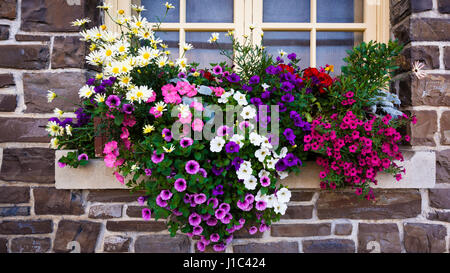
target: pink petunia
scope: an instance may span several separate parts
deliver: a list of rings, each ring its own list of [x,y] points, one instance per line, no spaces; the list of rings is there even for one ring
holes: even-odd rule
[[[193,121],[192,125],[191,125],[194,131],[198,131],[198,132],[202,131],[204,124],[202,120],[197,118]]]
[[[117,180],[122,184],[124,184],[124,178],[120,173],[116,172],[114,172],[114,174]]]

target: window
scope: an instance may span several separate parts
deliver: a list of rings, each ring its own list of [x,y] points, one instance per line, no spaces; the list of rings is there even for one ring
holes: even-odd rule
[[[295,52],[301,59],[302,67],[330,64],[334,64],[338,74],[347,50],[360,42],[374,40],[385,42],[389,39],[389,0],[223,0],[219,1],[203,0],[171,0],[176,8],[171,10],[161,26],[160,37],[168,43],[173,54],[180,52],[178,44],[185,42],[192,43],[196,49],[187,53],[189,60],[195,59],[202,67],[211,62],[224,61],[224,57],[219,55],[216,46],[206,43],[212,31],[221,33],[221,44],[225,47],[229,47],[224,36],[228,30],[233,30],[239,38],[245,34],[250,35],[249,25],[253,24],[256,28],[253,33],[255,42],[261,42],[261,30],[264,34],[262,42],[269,52],[276,54],[279,49],[289,52]],[[110,0],[109,4],[113,6],[113,12],[122,9],[128,14],[132,14],[131,3],[144,5],[148,9],[142,13],[150,22],[157,22],[156,17],[164,14],[165,8],[162,0]]]

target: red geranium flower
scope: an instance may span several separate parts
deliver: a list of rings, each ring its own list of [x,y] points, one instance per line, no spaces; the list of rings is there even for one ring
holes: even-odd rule
[[[291,73],[294,73],[294,68],[291,66],[284,64],[280,64],[277,66],[283,69],[283,71]]]
[[[312,67],[305,69],[304,74],[303,76],[307,78],[311,78],[312,76],[316,76],[316,78],[319,74],[319,71],[315,68],[310,68]]]

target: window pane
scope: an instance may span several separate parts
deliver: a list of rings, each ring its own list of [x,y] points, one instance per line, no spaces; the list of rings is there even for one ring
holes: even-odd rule
[[[317,0],[317,21],[320,22],[343,23],[363,23],[363,0]]]
[[[287,53],[295,53],[300,60],[300,65],[302,69],[310,65],[310,32],[298,32],[286,31],[282,32],[272,31],[264,31],[263,44],[268,52],[275,58],[279,55],[278,51],[281,49]]]
[[[310,0],[263,0],[263,22],[310,22]]]
[[[233,18],[234,0],[222,0],[218,1],[204,0],[186,0],[186,22],[215,22],[219,23],[228,22],[233,23]]]
[[[357,44],[362,42],[363,38],[362,32],[317,32],[317,66],[324,66],[327,64],[334,65],[334,74],[339,74],[341,71],[341,66],[345,65],[343,58],[347,56],[346,50],[351,50]]]
[[[160,38],[162,39],[164,44],[168,45],[167,51],[168,50],[172,53],[169,55],[170,59],[174,60],[179,57],[179,32],[177,31],[158,31],[155,36]]]
[[[141,0],[141,5],[145,6],[146,10],[142,12],[142,16],[147,18],[148,21],[153,22],[158,22],[161,20],[166,23],[169,22],[173,23],[174,22],[179,22],[179,0],[173,0],[169,1],[176,7],[174,9],[170,9],[164,19],[164,16],[166,12],[166,8],[163,1],[159,0]]]
[[[220,54],[220,50],[215,43],[211,44],[207,41],[211,36],[211,32],[186,32],[186,42],[191,43],[194,47],[194,49],[187,52],[186,55],[189,63],[194,62],[199,63],[199,68],[210,68],[210,63],[217,63],[225,61],[229,64],[232,62],[226,57]],[[219,44],[222,49],[231,50],[232,48],[230,40],[225,36],[226,32],[218,32],[220,36]]]

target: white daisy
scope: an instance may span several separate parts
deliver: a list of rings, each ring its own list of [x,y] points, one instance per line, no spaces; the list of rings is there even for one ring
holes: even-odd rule
[[[79,97],[82,98],[90,98],[94,93],[94,88],[87,85],[84,86],[79,90]]]

